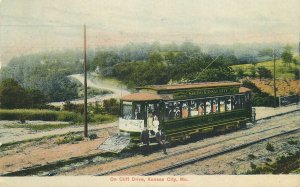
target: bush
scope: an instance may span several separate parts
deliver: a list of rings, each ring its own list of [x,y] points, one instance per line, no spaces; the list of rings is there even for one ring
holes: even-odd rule
[[[248,80],[244,80],[242,86],[243,86],[248,88],[252,90],[252,94],[253,106],[262,106],[273,107],[274,105],[274,97],[270,95],[267,93],[261,91],[255,84]],[[279,102],[278,98],[276,98],[276,104],[278,107]]]
[[[41,110],[33,109],[15,109],[11,110],[5,109],[0,109],[0,120],[34,120],[53,121],[63,121],[80,122],[82,121],[82,117],[76,113],[64,111]]]
[[[95,133],[93,133],[89,135],[90,140],[94,140],[94,139],[98,138],[97,134]]]
[[[76,136],[68,136],[60,137],[54,142],[59,145],[61,144],[72,143],[76,142],[81,141],[84,139],[83,136],[79,135],[74,135]]]
[[[103,107],[105,112],[109,114],[116,115],[118,115],[120,110],[120,105],[118,101],[116,99],[112,98],[108,100],[104,100],[103,103]]]
[[[268,143],[267,142],[266,149],[267,150],[273,152],[274,150],[274,146],[272,144]]]
[[[249,154],[248,156],[249,160],[250,158],[251,160],[256,158],[256,156],[252,154]]]
[[[298,143],[298,141],[296,140],[288,140],[288,144],[293,145],[297,145]]]
[[[94,122],[98,123],[109,122],[115,121],[117,118],[116,116],[110,115],[104,114],[106,115],[96,114],[89,114],[88,117],[89,122]]]

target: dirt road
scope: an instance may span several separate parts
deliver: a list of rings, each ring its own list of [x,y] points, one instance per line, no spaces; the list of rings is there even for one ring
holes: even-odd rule
[[[94,88],[108,90],[113,92],[112,94],[100,95],[98,95],[94,97],[88,99],[88,103],[92,102],[101,101],[112,98],[119,98],[130,93],[126,88],[127,87],[121,84],[121,83],[117,81],[113,81],[108,79],[99,79],[97,78],[93,75],[89,75],[87,79],[87,83],[88,87],[92,87]],[[82,74],[74,74],[70,76],[70,77],[77,80],[82,84],[84,84],[84,78]],[[71,101],[72,103],[77,104],[81,104],[85,101],[82,99],[77,99],[79,100],[75,100]],[[64,103],[62,102],[54,102],[49,104],[56,106],[60,106]]]

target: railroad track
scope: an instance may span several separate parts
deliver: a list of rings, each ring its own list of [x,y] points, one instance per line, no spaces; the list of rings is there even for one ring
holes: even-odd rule
[[[68,172],[82,168],[94,166],[98,164],[99,165],[103,165],[107,163],[99,162],[89,162],[89,161],[95,159],[93,158],[97,157],[101,155],[93,155],[95,156],[89,155],[91,156],[84,156],[79,159],[61,160],[58,165],[57,162],[51,163],[49,163],[45,165],[36,166],[28,168],[24,168],[20,170],[12,172],[4,173],[0,174],[0,175],[5,176],[16,176],[35,175],[38,173],[43,172],[47,172],[51,173],[54,165],[55,167],[56,165],[55,170],[59,171],[54,174],[54,175],[67,173]],[[113,174],[120,171],[124,171],[129,169],[132,168],[137,167],[140,165],[151,163],[168,158],[171,156],[174,156],[186,153],[192,151],[200,150],[201,149],[218,144],[219,144],[239,138],[262,133],[283,127],[289,125],[293,124],[291,123],[287,124],[274,126],[274,124],[272,128],[269,128],[261,130],[256,130],[251,132],[243,131],[236,131],[237,133],[241,133],[245,132],[249,134],[244,134],[230,138],[226,137],[220,141],[219,141],[205,145],[199,146],[195,146],[191,148],[185,148],[166,156],[161,156],[157,158],[142,162],[121,167],[107,171],[96,174],[99,175],[106,175]],[[89,159],[88,164],[82,165],[76,168],[73,168],[69,170],[62,170],[62,171],[58,168],[63,168],[71,164],[81,162],[80,160],[84,160],[85,159]],[[132,156],[136,156],[135,155],[131,155],[129,156],[125,156],[119,159],[125,159]],[[114,159],[119,161],[118,157]],[[52,169],[48,170],[47,168],[52,168]],[[230,136],[230,132],[229,134],[225,134]]]
[[[226,153],[240,149],[266,140],[280,136],[294,133],[299,132],[300,132],[300,128],[298,128],[286,132],[280,133],[264,138],[258,140],[243,144],[232,147],[227,148],[223,150],[203,156],[201,156],[186,160],[179,162],[176,163],[169,166],[165,167],[159,169],[144,173],[142,175],[148,176],[149,175],[155,175],[163,172],[190,164],[207,159],[224,154],[225,153]]]
[[[238,138],[243,138],[264,133],[265,132],[280,128],[280,127],[287,126],[287,124],[263,130],[253,133],[247,135],[243,135],[232,138],[227,139],[205,145],[195,147],[191,148],[187,148],[173,153],[169,155],[163,156],[145,161],[133,164],[128,165],[107,171],[96,174],[98,176],[118,174],[122,175],[123,173],[127,174],[129,170],[137,170],[146,168],[146,165],[156,163],[156,164],[165,160],[168,162],[168,159],[188,153],[198,151],[212,146],[219,145],[225,142],[229,142],[237,139]],[[156,174],[188,164],[198,161],[210,158],[239,149],[261,142],[266,140],[272,138],[283,135],[292,133],[299,132],[300,128],[295,128],[285,132],[281,132],[267,136],[262,138],[258,138],[257,140],[248,141],[245,143],[241,143],[237,145],[231,146],[227,146],[225,149],[221,148],[220,147],[218,151],[214,151],[210,153],[207,152],[199,156],[189,158],[179,162],[172,162],[168,165],[159,169],[151,171],[144,172],[138,173],[133,174],[146,175],[152,175]]]

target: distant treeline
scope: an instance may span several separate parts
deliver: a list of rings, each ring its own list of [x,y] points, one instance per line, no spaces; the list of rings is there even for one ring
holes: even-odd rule
[[[235,49],[239,50],[239,45],[234,49],[229,48],[225,49],[219,46],[214,46],[206,47],[204,51],[200,46],[190,42],[185,42],[179,45],[174,43],[161,45],[158,41],[151,44],[145,43],[135,44],[131,43],[122,47],[114,48],[88,49],[88,68],[89,72],[97,72],[100,76],[116,78],[124,82],[130,87],[152,84],[165,84],[169,82],[190,82],[213,81],[236,80],[233,70],[228,66],[235,64],[244,63],[252,63],[253,58],[253,53],[250,58],[248,53],[239,51],[237,58]],[[83,72],[82,58],[83,56],[82,50],[65,50],[67,51],[44,52],[16,57],[11,60],[8,65],[0,70],[0,82],[10,78],[15,80],[23,89],[40,91],[46,102],[73,100],[78,97],[78,86],[67,77],[69,75]],[[255,52],[257,59],[259,55],[269,58],[271,54],[269,49],[259,51]]]

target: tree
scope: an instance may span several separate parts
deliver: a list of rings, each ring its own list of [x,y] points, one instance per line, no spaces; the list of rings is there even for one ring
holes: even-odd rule
[[[243,78],[244,74],[244,73],[243,69],[239,68],[236,70],[236,73],[238,78]]]
[[[26,103],[28,108],[40,108],[44,106],[45,106],[46,100],[44,95],[41,91],[33,89],[27,89],[26,92],[26,96],[27,100]]]
[[[258,72],[260,80],[262,78],[272,78],[272,72],[265,67],[261,66],[259,67],[258,68]]]
[[[272,57],[273,55],[273,49],[269,48],[266,48],[261,50],[258,52],[259,57],[260,56],[265,56]]]
[[[103,103],[103,105],[104,111],[108,113],[108,114],[117,115],[119,114],[120,106],[117,100],[113,98],[112,98],[108,100],[104,100]]]
[[[251,75],[251,77],[255,78],[256,76],[256,69],[254,65],[253,66],[252,65],[250,69]]]
[[[13,109],[14,108],[41,108],[45,106],[45,98],[41,91],[32,89],[25,89],[18,84],[18,82],[13,79],[7,79],[3,81],[2,81],[0,85],[0,103],[1,108]]]
[[[294,62],[293,61],[293,56],[291,50],[291,48],[287,46],[283,52],[281,56],[283,60],[283,62],[289,65],[290,68],[290,63]]]
[[[7,79],[3,81],[2,81],[0,85],[0,100],[1,108],[13,109],[14,108],[25,108],[26,98],[26,94],[25,89],[20,86],[14,79]]]
[[[296,69],[295,71],[294,69],[294,73],[295,79],[298,79],[299,81],[300,77],[300,70]]]
[[[158,52],[154,52],[152,53],[151,53],[149,57],[149,61],[151,64],[163,61],[163,59],[162,55]]]

